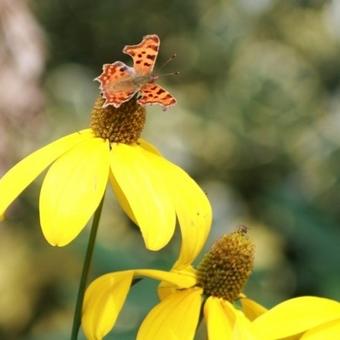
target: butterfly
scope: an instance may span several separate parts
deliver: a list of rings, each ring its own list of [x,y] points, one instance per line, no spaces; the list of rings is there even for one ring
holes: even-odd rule
[[[137,102],[141,105],[154,104],[159,104],[165,109],[175,104],[176,100],[169,92],[154,82],[158,79],[158,75],[154,75],[153,70],[159,50],[160,42],[158,35],[154,34],[143,36],[143,40],[138,45],[126,45],[123,49],[123,53],[130,55],[133,60],[133,68],[120,61],[117,61],[111,64],[103,64],[103,71],[95,80],[99,81],[102,95],[105,100],[103,107],[111,105],[118,109],[122,103],[129,101],[138,92]]]

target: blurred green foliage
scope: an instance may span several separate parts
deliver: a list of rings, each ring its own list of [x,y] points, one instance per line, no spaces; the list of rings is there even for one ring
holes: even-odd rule
[[[73,0],[37,0],[29,3],[45,35],[48,57],[42,84],[46,102],[43,114],[44,128],[34,133],[34,143],[28,152],[62,135],[87,126],[92,103],[98,93],[97,85],[91,80],[100,73],[102,64],[119,60],[131,62],[121,51],[124,45],[138,43],[145,34],[156,33],[162,38],[158,66],[176,51],[178,57],[166,69],[182,72],[180,76],[163,78],[160,82],[172,91],[178,99],[178,106],[164,113],[158,108],[150,108],[144,137],[151,141],[171,160],[185,168],[205,189],[214,207],[214,223],[208,247],[215,238],[231,230],[239,223],[246,224],[257,246],[257,265],[245,291],[249,296],[268,306],[293,296],[314,294],[340,299],[340,273],[338,266],[340,251],[340,211],[339,206],[340,174],[340,24],[340,7],[336,1],[215,0],[209,1],[147,1],[125,0],[107,1]],[[78,280],[87,239],[88,230],[70,246],[60,249],[49,248],[40,235],[37,208],[39,184],[30,187],[19,200],[9,221],[2,241],[1,282],[5,282],[6,271],[11,272],[12,281],[0,284],[7,294],[21,296],[24,301],[11,311],[13,318],[0,318],[0,339],[68,339]],[[170,268],[178,251],[179,237],[158,254],[145,251],[139,233],[118,208],[112,195],[108,193],[94,258],[93,277],[109,271],[137,267]],[[133,339],[138,325],[147,311],[157,300],[154,282],[146,281],[137,285],[133,291],[115,329],[107,339]],[[22,154],[12,157],[17,161]]]

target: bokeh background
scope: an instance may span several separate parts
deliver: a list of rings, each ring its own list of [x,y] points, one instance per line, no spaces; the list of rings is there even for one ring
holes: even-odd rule
[[[189,0],[185,1],[89,0],[0,0],[0,175],[30,152],[61,136],[88,126],[90,110],[98,93],[98,84],[92,81],[101,71],[102,64],[119,60],[131,62],[121,51],[124,45],[138,43],[144,34],[157,33],[162,38],[158,66],[176,51],[178,58],[166,67],[167,72],[180,71],[180,76],[167,77],[159,81],[177,97],[178,105],[165,113],[158,107],[150,107],[144,137],[153,143],[171,160],[186,169],[200,184],[208,194],[214,208],[214,223],[207,247],[221,235],[230,231],[238,224],[246,224],[257,247],[256,268],[245,290],[248,295],[268,307],[289,297],[311,294],[340,299],[340,194],[340,5],[338,1],[220,0]],[[8,219],[0,225],[0,339],[69,339],[75,299],[89,227],[72,244],[64,248],[53,248],[46,243],[40,231],[37,209],[41,177],[23,193],[10,209]],[[119,209],[109,189],[95,252],[91,278],[113,270],[139,267],[169,269],[177,255],[179,243],[178,235],[167,248],[156,254],[145,250],[139,233]],[[136,328],[149,308],[157,301],[155,290],[157,283],[145,279],[134,288],[114,330],[106,339],[134,339]]]

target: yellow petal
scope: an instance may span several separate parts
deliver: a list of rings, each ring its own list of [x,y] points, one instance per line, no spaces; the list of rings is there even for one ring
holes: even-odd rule
[[[22,191],[47,167],[56,159],[61,155],[86,138],[90,138],[91,134],[90,130],[84,130],[64,137],[57,140],[36,151],[25,158],[18,163],[3,176],[0,181],[0,220],[7,208]]]
[[[141,147],[147,151],[151,152],[159,156],[162,156],[159,150],[152,144],[143,139],[140,138],[138,141],[138,143]]]
[[[176,220],[174,205],[167,189],[167,185],[164,180],[167,176],[162,172],[163,168],[160,164],[163,159],[137,145],[130,146],[128,145],[120,144],[114,145],[111,151],[111,169],[116,181],[125,197],[136,221],[140,228],[147,248],[151,250],[159,250],[168,243],[174,232]],[[122,201],[122,206],[127,205]]]
[[[121,206],[123,210],[128,216],[135,224],[138,224],[131,208],[130,205],[112,173],[112,171],[110,171],[110,180],[113,189]],[[161,155],[157,148],[143,139],[139,139],[138,141],[138,145],[139,145],[144,149],[153,153],[157,155]]]
[[[143,276],[158,280],[163,280],[170,283],[180,289],[192,287],[196,283],[196,279],[192,276],[188,276],[176,273],[147,269],[132,270],[112,273],[104,275],[95,280],[89,287],[86,292],[84,303],[82,324],[86,335],[90,339],[100,339],[112,329],[114,325],[125,300],[133,277]]]
[[[172,271],[170,272],[157,270],[145,269],[136,269],[134,270],[135,276],[144,276],[169,283],[170,284],[171,284],[173,288],[174,286],[180,289],[188,288],[194,286],[196,283],[196,278],[194,275],[186,273],[180,272],[176,272]]]
[[[158,288],[158,295],[161,300],[165,299],[167,296],[173,293],[178,289],[178,285],[176,285],[168,280],[163,279],[165,280],[160,283],[160,284]],[[194,286],[197,282],[197,278],[196,271],[192,266],[188,266],[188,267],[181,269],[172,269],[171,272],[186,278],[186,280],[191,280],[192,284],[191,286]]]
[[[92,282],[86,291],[84,299],[82,319],[82,328],[88,340],[100,340],[112,329],[123,306],[130,288],[133,276],[133,271],[123,271],[104,275]]]
[[[267,312],[261,315],[253,321],[253,330],[263,339],[273,339],[286,337],[300,333],[324,323],[340,318],[340,303],[329,299],[314,297],[300,297],[298,298],[290,299],[276,306]]]
[[[235,311],[236,318],[233,330],[232,340],[264,340],[260,337],[256,335],[252,328],[252,326],[250,320],[248,320],[242,312],[238,310]],[[228,308],[230,309],[232,306],[229,302],[229,304]],[[224,301],[224,304],[228,303],[227,301]]]
[[[182,238],[180,254],[178,259],[174,267],[178,269],[187,267],[197,257],[205,243],[211,228],[212,216],[212,211],[210,203],[205,194],[197,184],[187,173],[177,166],[169,162],[167,162],[168,171],[166,171],[169,187],[172,192],[175,203],[176,210],[181,230]]]
[[[136,224],[138,224],[132,210],[130,205],[121,189],[116,180],[110,169],[110,182],[113,190],[121,207],[123,210],[132,221]]]
[[[156,339],[167,340],[179,339],[182,340],[193,340],[199,317],[201,302],[202,289],[194,288],[176,292],[169,296],[151,310],[143,322],[137,334],[137,340],[152,340]]]
[[[208,339],[210,340],[231,339],[233,331],[233,327],[236,318],[235,313],[232,309],[226,310],[221,303],[221,299],[214,297],[209,297],[206,302],[204,308],[204,314],[207,324]]]
[[[340,319],[338,319],[321,325],[306,332],[301,338],[301,340],[319,340],[338,339],[340,336]]]
[[[267,311],[267,309],[261,305],[254,301],[250,299],[246,298],[241,298],[240,301],[241,301],[242,309],[247,318],[252,321],[262,314]]]
[[[41,189],[40,200],[40,219],[43,233],[48,242],[53,245],[64,246],[73,240],[85,226],[88,221],[98,206],[103,196],[108,178],[109,168],[109,157],[110,153],[108,143],[102,139],[96,138],[91,138],[79,144],[66,153],[55,162],[49,170],[45,178]]]

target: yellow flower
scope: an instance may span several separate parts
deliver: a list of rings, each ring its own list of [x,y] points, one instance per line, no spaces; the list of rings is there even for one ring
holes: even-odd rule
[[[189,254],[186,248],[188,235],[182,235],[183,239],[180,257],[171,272],[147,269],[131,270],[111,273],[101,276],[91,283],[86,292],[83,306],[82,327],[87,338],[91,340],[98,340],[103,338],[113,327],[124,303],[134,278],[144,276],[163,281],[158,290],[161,302],[152,309],[144,320],[138,332],[137,339],[144,340],[163,339],[161,340],[175,339],[188,340],[193,339],[200,319],[200,312],[202,307],[207,326],[208,340],[235,339],[258,339],[251,327],[251,320],[265,312],[265,308],[239,294],[252,270],[254,253],[254,247],[243,230],[239,230],[218,240],[204,259],[196,271],[189,265],[196,256],[183,256],[183,253]],[[191,245],[197,243],[197,250],[201,249],[200,238],[198,234],[192,238]],[[243,312],[234,306],[233,302],[241,297]]]
[[[145,109],[136,103],[135,99],[123,104],[117,109],[110,106],[103,109],[103,100],[100,96],[96,101],[92,114],[90,129],[80,131],[64,137],[42,148],[23,159],[5,174],[0,181],[0,218],[3,218],[6,210],[13,201],[36,177],[49,167],[41,188],[39,204],[40,222],[44,236],[51,245],[64,246],[73,240],[82,231],[102,199],[109,180],[120,204],[129,217],[139,226],[147,248],[151,250],[158,250],[167,244],[174,232],[177,215],[181,228],[186,227],[185,233],[201,233],[203,243],[210,228],[212,216],[210,204],[205,194],[187,173],[161,156],[152,145],[139,138],[145,122]]]
[[[283,338],[307,340],[337,340],[340,336],[340,303],[336,301],[320,297],[307,296],[290,299],[279,304],[255,319],[252,325],[252,330],[257,334],[260,339],[267,340],[281,339]]]

